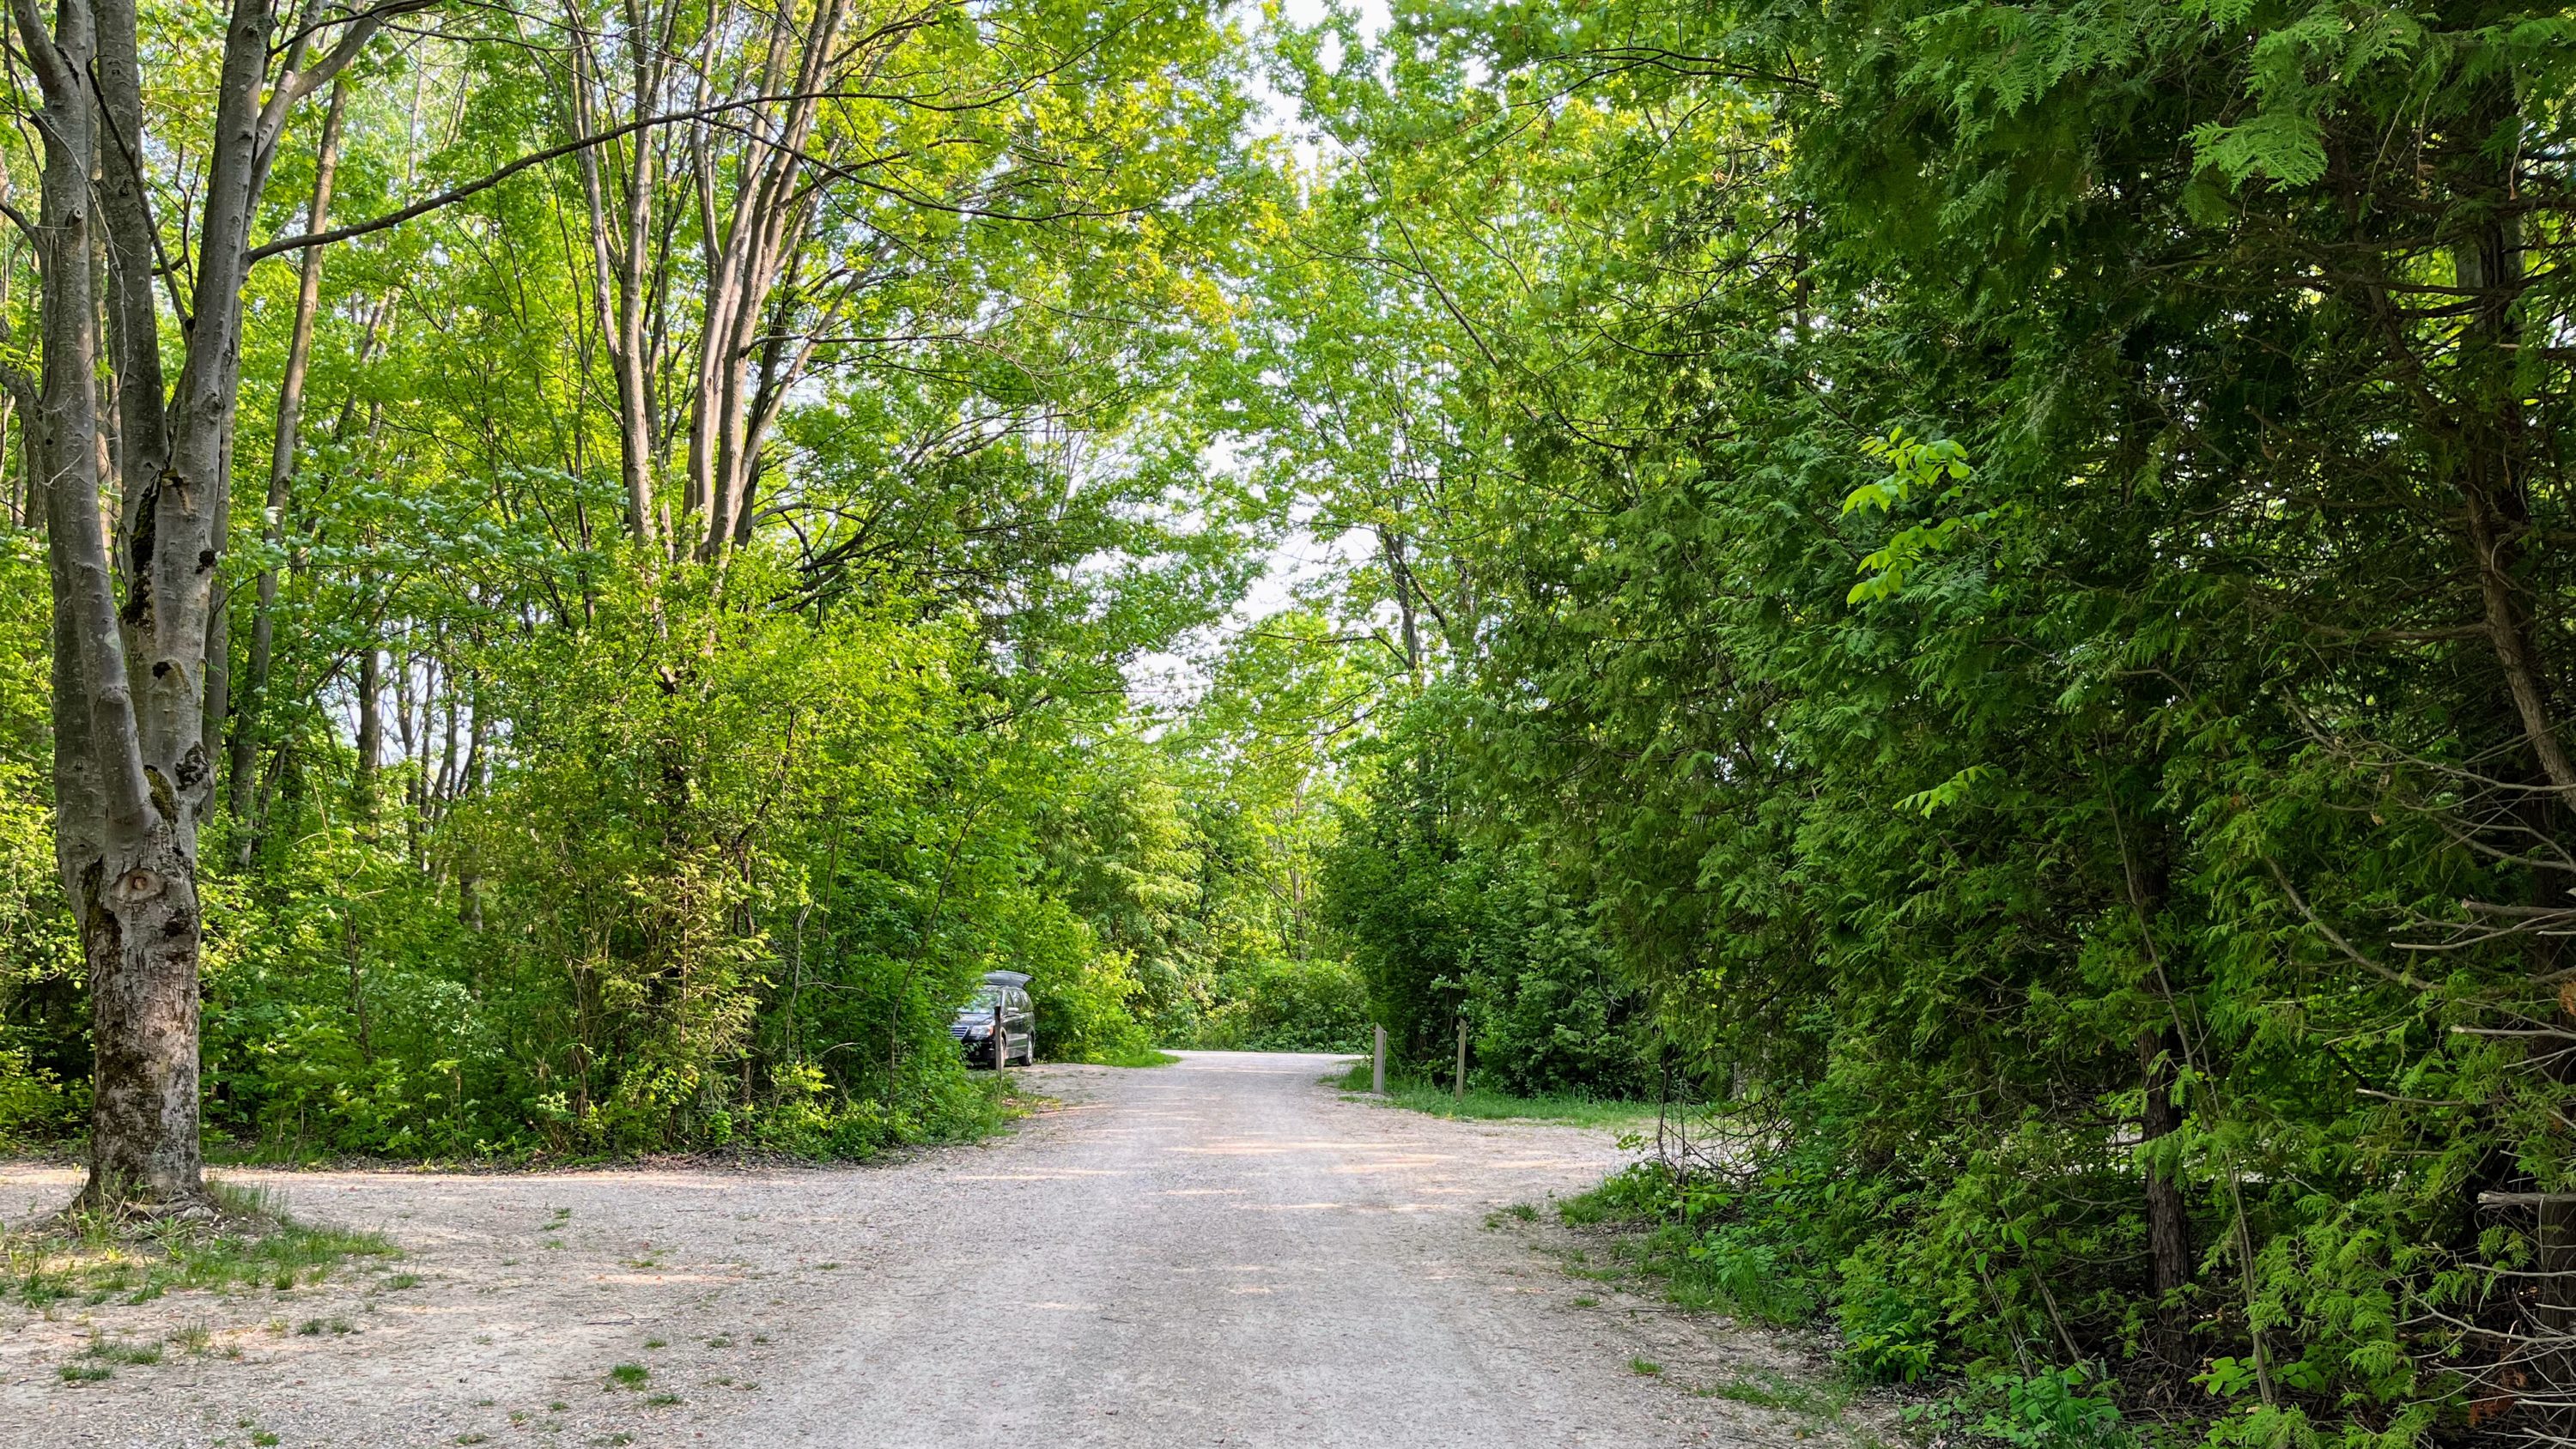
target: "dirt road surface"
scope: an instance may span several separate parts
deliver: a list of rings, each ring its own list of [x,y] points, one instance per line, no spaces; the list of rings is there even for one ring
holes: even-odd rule
[[[1154,1071],[1048,1066],[1024,1076],[1058,1103],[991,1144],[927,1152],[892,1165],[752,1172],[631,1170],[523,1175],[237,1172],[307,1220],[383,1230],[405,1249],[399,1264],[347,1267],[319,1286],[0,1312],[0,1446],[231,1446],[560,1445],[813,1446],[1457,1446],[1789,1445],[1827,1431],[1813,1419],[1730,1401],[1725,1389],[1803,1368],[1794,1346],[1662,1308],[1567,1271],[1565,1232],[1501,1210],[1587,1189],[1621,1161],[1608,1132],[1532,1124],[1449,1122],[1349,1098],[1320,1083],[1334,1058],[1197,1053]],[[163,1341],[194,1326],[205,1346],[82,1384],[60,1374],[92,1340]],[[15,1223],[67,1201],[77,1176],[62,1168],[0,1163],[0,1219]],[[632,1387],[612,1375],[619,1364],[646,1370]]]

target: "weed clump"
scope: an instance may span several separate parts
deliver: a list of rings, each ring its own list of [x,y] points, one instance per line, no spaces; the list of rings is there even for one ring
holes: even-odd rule
[[[301,1282],[314,1282],[353,1258],[391,1260],[401,1256],[395,1245],[380,1234],[311,1226],[292,1219],[267,1193],[223,1183],[208,1183],[211,1212],[137,1220],[94,1211],[71,1211],[48,1223],[19,1231],[0,1231],[0,1302],[13,1300],[40,1312],[73,1297],[95,1306],[121,1294],[128,1305],[148,1302],[174,1291],[229,1292],[263,1285],[289,1293]]]

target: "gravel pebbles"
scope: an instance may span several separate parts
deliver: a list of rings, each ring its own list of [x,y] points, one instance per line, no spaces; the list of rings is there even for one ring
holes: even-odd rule
[[[1209,1052],[1159,1070],[1047,1067],[1020,1075],[1056,1102],[996,1141],[862,1167],[747,1171],[638,1169],[510,1175],[234,1171],[304,1220],[385,1232],[405,1255],[282,1292],[174,1293],[150,1303],[0,1307],[0,1446],[715,1445],[1413,1446],[1782,1445],[1841,1435],[1826,1419],[1733,1401],[1745,1385],[1813,1375],[1808,1345],[1672,1311],[1566,1271],[1567,1233],[1500,1210],[1586,1189],[1622,1162],[1608,1132],[1525,1123],[1444,1121],[1347,1097],[1320,1083],[1335,1058]],[[56,1165],[0,1163],[0,1221],[21,1222],[70,1198],[78,1173]],[[76,1383],[61,1372],[96,1340],[165,1346],[160,1360]]]

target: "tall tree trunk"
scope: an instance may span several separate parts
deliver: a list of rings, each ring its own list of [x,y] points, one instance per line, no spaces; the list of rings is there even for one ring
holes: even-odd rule
[[[255,800],[257,760],[274,660],[276,605],[281,581],[278,565],[300,440],[300,422],[318,306],[324,247],[303,249],[296,306],[279,393],[262,531],[269,551],[258,578],[242,696],[229,738],[229,807],[234,823],[233,853],[236,865],[247,865],[256,842]],[[345,78],[334,82],[317,147],[315,183],[307,218],[307,232],[325,231],[334,187],[347,84]]]
[[[1421,677],[1422,655],[1416,609],[1417,592],[1413,586],[1406,558],[1405,536],[1390,527],[1382,525],[1376,529],[1389,573],[1389,582],[1398,607],[1401,646],[1409,679],[1418,684]]]
[[[58,837],[65,883],[76,911],[91,990],[94,1057],[92,1173],[84,1198],[97,1204],[191,1200],[200,1193],[195,1044],[198,926],[191,860],[181,838],[185,805],[174,780],[147,767],[100,510],[101,444],[98,241],[89,200],[101,157],[101,122],[114,116],[123,68],[113,50],[101,56],[102,15],[83,0],[64,0],[50,35],[31,0],[15,0],[15,19],[44,93],[42,368],[38,461],[47,488],[49,556],[56,592],[57,749],[59,781],[71,788],[57,803],[67,820]],[[133,317],[118,309],[117,350],[129,357],[142,351]],[[121,39],[129,61],[133,44],[129,10]],[[103,29],[115,40],[119,18],[111,13]],[[92,106],[91,76],[107,106]],[[102,203],[98,212],[113,225],[115,206]]]
[[[2154,1306],[2155,1350],[2169,1372],[2189,1363],[2188,1327],[2189,1307],[2183,1296],[2191,1281],[2192,1260],[2188,1214],[2179,1181],[2162,1167],[2150,1165],[2146,1174],[2145,1201]],[[2145,1097],[2142,1130],[2144,1141],[2152,1144],[2179,1130],[2183,1114],[2174,1100],[2180,1047],[2169,1028],[2140,1031],[2135,1040]]]
[[[794,58],[791,97],[775,118],[776,140],[755,144],[746,158],[745,177],[720,236],[710,230],[707,296],[698,356],[690,446],[690,496],[705,499],[708,515],[697,551],[704,560],[721,559],[743,528],[763,436],[776,410],[772,402],[764,418],[762,393],[783,390],[789,379],[773,373],[747,389],[745,371],[762,352],[762,324],[812,215],[813,198],[804,184],[805,152],[819,114],[821,93],[831,88],[835,69],[850,59],[839,52],[839,33],[847,9],[841,0],[819,0],[808,31],[798,36],[786,8],[779,11],[771,33],[767,85],[789,84],[790,56]],[[701,205],[713,219],[711,179],[701,175]]]
[[[192,1205],[202,1200],[198,1115],[198,971],[201,929],[195,885],[197,823],[215,785],[204,733],[210,625],[236,402],[248,232],[276,138],[295,104],[353,59],[392,7],[335,21],[341,41],[317,68],[300,70],[301,40],[271,77],[272,0],[232,0],[211,110],[211,147],[196,178],[195,268],[176,395],[162,388],[157,304],[158,248],[137,169],[155,150],[144,135],[135,0],[56,0],[50,31],[37,0],[9,0],[12,19],[42,95],[41,386],[33,461],[45,479],[57,639],[57,713],[59,860],[79,921],[91,992],[94,1063],[91,1168],[83,1200],[112,1208]],[[110,560],[98,498],[110,430],[125,503],[119,557]],[[113,416],[100,407],[102,311],[116,395]]]
[[[354,775],[355,806],[362,833],[372,837],[372,828],[379,816],[377,776],[382,756],[383,730],[381,703],[382,689],[381,664],[382,652],[372,641],[361,651],[357,687],[357,757]]]
[[[597,322],[608,347],[619,413],[621,478],[625,495],[625,520],[630,536],[647,543],[656,535],[651,349],[646,328],[652,288],[649,271],[662,137],[638,132],[627,157],[623,216],[612,218],[598,147],[576,153],[592,230],[593,297]],[[656,36],[641,6],[629,5],[624,45],[632,65],[632,111],[640,117],[659,102],[675,6],[664,6]],[[602,88],[595,67],[590,33],[575,0],[568,0],[565,13],[572,33],[573,126],[577,135],[593,135],[601,128]]]

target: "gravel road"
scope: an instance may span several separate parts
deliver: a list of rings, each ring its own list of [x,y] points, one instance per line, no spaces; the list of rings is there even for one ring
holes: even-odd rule
[[[574,1444],[793,1446],[1512,1446],[1783,1445],[1831,1432],[1822,1421],[1723,1397],[1807,1371],[1795,1344],[1682,1315],[1566,1271],[1572,1236],[1496,1210],[1583,1190],[1620,1162],[1608,1132],[1531,1124],[1449,1122],[1348,1098],[1321,1084],[1331,1057],[1206,1053],[1155,1071],[1046,1066],[1023,1076],[1058,1103],[994,1142],[871,1167],[750,1172],[633,1170],[525,1175],[238,1172],[308,1220],[382,1229],[405,1247],[402,1263],[347,1269],[316,1287],[0,1312],[0,1444],[28,1446]],[[209,1347],[76,1385],[57,1373],[94,1337],[147,1342],[195,1326]],[[65,1201],[77,1180],[63,1168],[0,1163],[0,1218],[15,1222]],[[610,1378],[620,1363],[649,1370],[637,1388]]]

